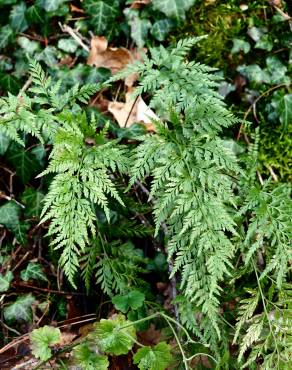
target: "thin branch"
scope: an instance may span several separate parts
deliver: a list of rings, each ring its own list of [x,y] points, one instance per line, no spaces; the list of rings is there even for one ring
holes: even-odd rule
[[[264,92],[254,100],[254,102],[250,105],[248,109],[245,113],[243,119],[243,121],[245,121],[252,110],[255,110],[255,106],[260,99],[267,95],[271,92],[281,87],[288,86],[291,84],[289,83],[283,83],[279,84],[270,88]],[[237,136],[237,140],[239,140],[240,137],[242,132],[243,124],[242,122]]]
[[[89,53],[90,50],[88,46],[84,44],[84,43],[81,38],[77,35],[76,31],[75,31],[69,26],[64,24],[63,26],[59,21],[59,25],[61,29],[64,33],[68,33],[83,49]]]

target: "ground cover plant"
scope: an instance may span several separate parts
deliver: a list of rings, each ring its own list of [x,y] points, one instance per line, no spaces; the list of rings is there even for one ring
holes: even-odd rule
[[[0,282],[1,298],[1,368],[14,369],[220,369],[290,369],[292,364],[291,327],[291,225],[292,215],[290,158],[291,104],[290,70],[291,24],[288,4],[280,2],[244,4],[233,1],[225,3],[194,1],[108,1],[74,2],[52,1],[23,2],[2,1],[1,34],[0,162],[1,184],[0,192],[1,258]]]

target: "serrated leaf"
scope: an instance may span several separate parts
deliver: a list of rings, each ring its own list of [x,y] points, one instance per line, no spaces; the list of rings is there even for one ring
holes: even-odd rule
[[[9,271],[4,275],[0,273],[0,292],[5,292],[9,289],[11,281],[13,280],[13,273],[10,271]]]
[[[125,320],[124,316],[119,314],[112,318],[107,320],[103,319],[99,322],[94,325],[95,329],[93,335],[98,341],[98,346],[103,352],[118,356],[118,355],[127,354],[132,348],[136,338],[136,332],[134,327],[130,321]],[[127,326],[124,329],[123,326]]]
[[[49,346],[54,345],[59,343],[61,339],[61,334],[60,329],[46,325],[46,326],[38,329],[34,329],[30,334],[30,345],[33,355],[43,361],[48,360],[51,356],[52,352]]]
[[[26,294],[28,295],[23,295],[17,298],[15,302],[9,305],[4,308],[4,316],[5,320],[10,321],[31,321],[32,319],[32,305],[35,301],[34,295],[30,294]]]
[[[125,295],[120,294],[112,298],[112,301],[116,308],[117,309],[122,312],[125,313],[131,308],[131,309],[135,310],[142,306],[144,301],[145,301],[145,295],[137,290],[134,290]]]
[[[44,281],[48,281],[48,280],[42,269],[42,267],[39,263],[35,263],[31,262],[27,265],[26,269],[21,271],[20,276],[22,280],[27,281],[32,279],[33,280]]]
[[[20,3],[14,6],[10,14],[10,22],[11,26],[15,32],[21,32],[25,31],[28,27],[28,23],[27,23],[25,15],[26,9],[26,5],[24,2],[20,2]]]
[[[94,30],[96,34],[101,35],[107,28],[110,23],[114,21],[115,17],[119,14],[119,2],[115,0],[107,0],[103,1],[87,0],[84,5],[87,13],[90,15],[90,23],[94,26]]]
[[[159,41],[164,41],[166,37],[173,27],[174,26],[174,22],[172,20],[168,19],[161,19],[163,20],[159,20],[154,23],[151,29],[151,33],[154,38]]]
[[[6,26],[1,27],[0,32],[0,50],[6,47],[8,44],[12,39],[14,34],[13,29],[8,25],[4,25]]]
[[[78,365],[83,370],[104,370],[108,369],[109,363],[107,356],[99,355],[88,347],[87,343],[85,343],[77,346],[73,351],[74,361],[74,365]]]
[[[134,364],[138,364],[138,368],[141,370],[165,370],[168,366],[172,360],[172,356],[170,350],[170,346],[165,342],[162,342],[153,347],[144,347],[139,349],[136,353],[133,358]]]
[[[196,0],[152,0],[152,2],[154,9],[158,10],[165,14],[167,17],[180,19],[183,20],[185,19],[185,13],[190,7],[194,5],[195,1]]]
[[[38,217],[40,216],[43,205],[44,194],[43,193],[32,188],[27,188],[23,193],[21,199],[25,206],[25,216],[28,217]]]
[[[38,162],[34,156],[28,151],[24,148],[19,145],[14,143],[14,144],[10,146],[7,152],[7,157],[16,170],[17,175],[18,175],[24,184],[30,180],[32,176],[36,175],[39,170],[40,170],[40,166]]]
[[[7,136],[4,132],[0,131],[0,155],[4,155],[10,143],[10,138],[8,137]]]

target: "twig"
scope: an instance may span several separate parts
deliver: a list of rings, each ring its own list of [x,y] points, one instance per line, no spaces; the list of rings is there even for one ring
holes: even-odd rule
[[[15,266],[12,270],[12,272],[16,270],[26,259],[30,253],[30,251],[29,251],[27,252],[26,252],[22,258],[20,260]]]
[[[67,25],[62,25],[59,21],[59,25],[62,31],[69,34],[83,49],[89,53],[90,50],[88,46],[84,44],[82,40],[81,39],[71,27]]]
[[[254,102],[250,105],[248,109],[245,113],[243,119],[245,122],[252,109],[256,109],[254,107],[259,100],[270,93],[271,92],[281,87],[288,86],[291,84],[289,83],[282,83],[280,84],[279,84],[270,88],[264,92],[254,100]],[[237,137],[237,140],[239,140],[241,135],[241,132],[243,127],[243,123],[242,123],[239,130]]]
[[[263,187],[264,184],[264,181],[259,171],[257,171],[257,175],[260,183]]]
[[[59,326],[58,327],[59,329],[64,328],[69,326],[73,326],[76,325],[81,324],[95,320],[96,320],[96,317],[91,317],[93,318],[90,318],[74,322],[66,324]]]
[[[278,178],[273,169],[271,166],[267,166],[268,169],[271,175],[275,182],[278,182]]]
[[[18,94],[18,98],[20,97],[22,93],[23,93],[28,89],[32,82],[32,80],[30,77],[25,83],[21,89]]]
[[[2,326],[3,326],[8,330],[12,332],[13,332],[19,336],[20,335],[22,334],[20,333],[16,330],[12,328],[7,325],[1,320],[0,321]]]
[[[126,128],[127,124],[132,112],[137,101],[139,97],[139,95],[137,95],[132,105],[129,113],[125,122],[123,126],[123,128]]]
[[[63,295],[69,295],[82,296],[86,295],[84,293],[72,292],[61,291],[49,289],[47,288],[42,288],[19,282],[18,284],[14,283],[13,285],[17,286],[34,290],[36,290],[49,293]]]

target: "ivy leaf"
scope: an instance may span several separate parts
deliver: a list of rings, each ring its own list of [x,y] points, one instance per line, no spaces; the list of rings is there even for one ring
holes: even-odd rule
[[[57,10],[65,1],[66,0],[39,0],[37,3],[37,4],[48,12],[53,12]]]
[[[237,68],[237,70],[248,78],[251,82],[260,83],[268,83],[270,79],[269,74],[260,67],[260,66],[256,64],[252,64],[247,66],[246,65],[240,66]]]
[[[28,295],[23,295],[17,298],[15,302],[9,305],[4,308],[4,316],[5,320],[10,321],[31,321],[32,319],[32,310],[31,306],[35,301],[35,297],[31,294],[26,294]]]
[[[44,14],[44,12],[38,5],[34,4],[28,8],[26,13],[26,17],[30,25],[31,24],[40,24],[44,23],[45,19],[43,12]]]
[[[19,243],[23,245],[25,244],[27,240],[26,237],[26,233],[30,225],[24,222],[20,222],[19,218],[20,216],[20,206],[13,201],[9,201],[2,206],[0,208],[0,224],[4,225],[7,228],[12,231]]]
[[[141,370],[165,370],[171,361],[172,360],[172,356],[170,352],[170,346],[165,342],[162,342],[153,347],[144,347],[139,349],[133,357],[134,364],[138,364],[138,368]]]
[[[30,334],[30,345],[33,355],[43,361],[48,360],[51,356],[52,352],[49,346],[54,345],[59,343],[61,339],[61,334],[60,329],[49,326],[45,326],[38,329],[34,329]]]
[[[159,41],[164,41],[166,37],[173,27],[174,26],[174,22],[172,20],[168,19],[163,19],[156,21],[153,25],[151,29],[151,33],[154,38]]]
[[[277,56],[273,55],[274,56],[270,56],[266,59],[267,71],[270,74],[269,83],[273,84],[288,83],[290,80],[288,76],[286,76],[287,69],[286,65],[283,64]]]
[[[284,94],[279,92],[278,94],[274,94],[272,101],[272,105],[275,109],[279,117],[279,119],[282,125],[284,130],[287,130],[289,125],[292,121],[292,94],[288,94],[284,95]]]
[[[20,206],[13,201],[9,201],[0,207],[0,223],[12,231],[14,229],[18,226],[19,222],[20,208]]]
[[[82,370],[107,370],[109,365],[109,362],[107,356],[99,355],[94,352],[88,347],[87,343],[77,345],[73,351],[74,360],[74,364],[80,366]]]
[[[195,0],[152,0],[152,2],[154,9],[158,10],[165,14],[167,17],[171,18],[175,18],[183,20],[185,19],[185,13],[195,2]]]
[[[39,42],[30,40],[26,37],[22,36],[17,39],[18,44],[23,48],[25,52],[29,54],[33,54],[35,52],[40,49],[40,45]]]
[[[36,60],[39,61],[43,61],[48,67],[55,68],[58,61],[56,57],[57,53],[57,49],[53,46],[47,46],[46,48],[41,51],[43,52],[38,53],[35,57]]]
[[[130,321],[125,320],[124,316],[119,314],[112,318],[107,320],[103,319],[99,322],[94,325],[95,330],[93,334],[99,342],[99,347],[103,352],[118,356],[118,355],[127,354],[132,348],[136,338],[136,332],[134,327]],[[127,326],[124,329],[123,326]]]
[[[264,35],[256,42],[255,47],[255,48],[264,50],[271,51],[273,47],[273,41],[270,39],[269,35]]]
[[[231,50],[231,53],[233,54],[240,53],[238,52],[243,51],[245,55],[246,54],[250,51],[250,44],[246,41],[239,39],[236,38],[232,40],[233,42],[233,46]]]
[[[20,2],[20,3],[14,6],[10,14],[10,22],[11,26],[15,32],[21,32],[25,31],[28,27],[28,24],[25,17],[26,8],[26,4],[24,2]]]
[[[9,137],[4,133],[5,132],[0,131],[0,155],[4,155],[9,145],[10,141]]]
[[[0,292],[5,292],[9,289],[11,281],[13,280],[13,273],[10,271],[9,271],[4,275],[0,273]]]
[[[117,295],[111,299],[116,308],[117,309],[122,312],[125,313],[131,308],[131,309],[135,310],[142,306],[144,301],[145,301],[145,295],[137,290],[134,290],[125,295]]]
[[[27,265],[26,269],[21,271],[20,276],[23,281],[34,280],[48,281],[48,280],[42,269],[42,267],[39,263],[35,263],[31,262]]]
[[[78,46],[77,42],[72,38],[68,38],[64,39],[60,39],[58,42],[58,47],[59,49],[64,51],[68,53],[73,53],[77,50]]]
[[[4,73],[0,73],[0,85],[2,88],[3,89],[12,93],[12,94],[16,94],[19,90],[20,86],[20,84],[17,78],[14,76],[10,74]]]
[[[0,35],[0,50],[6,47],[8,44],[12,39],[14,34],[13,29],[8,25],[4,25],[6,26],[1,26]]]
[[[105,0],[103,1],[87,0],[84,5],[87,13],[90,15],[90,21],[92,25],[95,29],[95,33],[99,35],[103,33],[107,29],[109,24],[113,22],[115,18],[119,13],[119,1],[115,0]]]
[[[40,166],[38,162],[34,156],[30,152],[25,150],[26,149],[21,146],[15,143],[10,146],[7,152],[7,157],[16,170],[17,175],[18,175],[24,184],[28,182],[34,174],[35,175],[40,170]]]
[[[131,28],[131,36],[132,38],[135,42],[138,47],[143,47],[147,38],[148,34],[148,31],[151,27],[151,22],[147,19],[140,19],[138,11],[128,8],[124,10],[125,15]]]
[[[22,195],[21,201],[25,204],[25,216],[28,217],[38,217],[39,219],[42,210],[43,204],[44,194],[40,191],[38,191],[32,188],[26,188]]]

